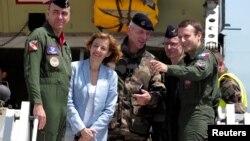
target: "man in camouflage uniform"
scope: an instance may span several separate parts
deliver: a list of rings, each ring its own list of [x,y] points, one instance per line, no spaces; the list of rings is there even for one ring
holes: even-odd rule
[[[127,35],[121,45],[122,49],[123,55],[122,59],[117,63],[115,68],[119,76],[119,83],[118,90],[119,96],[117,110],[114,116],[114,120],[111,122],[111,126],[109,132],[109,137],[108,141],[145,141],[149,137],[150,131],[153,112],[152,112],[158,101],[165,92],[165,86],[161,81],[162,79],[160,74],[152,72],[149,65],[151,60],[155,58],[152,54],[145,50],[147,41],[153,28],[152,24],[148,17],[143,14],[137,13],[133,18],[127,30]]]
[[[238,113],[245,113],[247,110],[248,104],[247,97],[247,93],[243,84],[239,78],[234,74],[228,71],[228,70],[225,64],[223,56],[218,52],[215,53],[217,54],[215,54],[218,61],[218,68],[219,76],[218,83],[219,89],[221,93],[221,99],[219,104],[220,108],[225,108],[226,106],[226,104],[235,104],[235,112]]]
[[[70,17],[70,9],[68,0],[53,0],[49,5],[47,13],[47,20],[42,27],[35,29],[28,37],[25,44],[24,63],[24,75],[29,96],[33,109],[33,115],[38,116],[39,120],[39,129],[37,139],[44,141],[61,141],[65,131],[66,125],[67,102],[69,85],[71,70],[70,64],[71,62],[71,52],[69,47],[64,39],[64,35],[63,30],[65,26],[69,21]]]
[[[180,39],[181,44],[184,50],[187,54],[184,58],[185,65],[166,65],[158,61],[151,61],[151,66],[155,71],[159,71],[164,72],[168,75],[177,76],[180,80],[178,97],[180,101],[180,109],[178,123],[179,127],[178,140],[181,141],[203,141],[207,140],[208,136],[207,132],[208,128],[208,125],[214,124],[215,114],[214,107],[214,100],[218,93],[218,87],[217,83],[218,75],[217,62],[215,57],[213,53],[205,48],[202,41],[202,27],[200,23],[192,20],[184,20],[179,24],[178,29],[178,35]]]

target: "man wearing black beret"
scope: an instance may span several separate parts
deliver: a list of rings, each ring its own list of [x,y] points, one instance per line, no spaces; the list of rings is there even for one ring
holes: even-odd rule
[[[47,19],[43,26],[38,28],[34,30],[28,37],[25,44],[24,63],[24,75],[26,83],[28,93],[33,110],[33,115],[38,117],[39,120],[37,140],[42,141],[61,141],[65,133],[66,125],[67,102],[69,86],[69,82],[71,74],[71,53],[70,48],[65,40],[64,34],[63,30],[70,19],[70,9],[69,0],[52,0],[49,4],[47,12]]]
[[[119,77],[118,88],[119,99],[118,106],[114,119],[111,123],[111,127],[109,131],[109,141],[146,141],[150,134],[151,122],[153,113],[151,112],[156,105],[158,101],[165,92],[165,86],[161,81],[162,79],[160,73],[155,73],[149,68],[149,64],[151,60],[155,59],[155,56],[150,53],[146,50],[146,43],[149,38],[151,33],[154,29],[153,25],[149,18],[145,14],[141,13],[137,13],[137,14],[133,16],[132,20],[129,25],[127,31],[127,35],[123,41],[121,47],[123,54],[122,58],[116,65],[115,69]]]
[[[137,15],[136,13],[132,19],[132,22],[138,26],[146,30],[150,31],[154,31],[154,28],[152,23],[149,18],[145,15],[141,13],[137,13]]]
[[[177,85],[179,80],[177,77],[166,75],[164,75],[166,90],[167,88],[167,93],[164,98],[163,103],[158,106],[155,112],[156,112],[160,115],[165,117],[164,121],[153,122],[152,127],[153,131],[152,138],[153,141],[177,141],[178,139],[178,125],[178,121],[177,123],[179,108],[179,103],[177,97]],[[172,25],[168,25],[165,33],[164,44],[164,48],[167,59],[165,62],[167,64],[179,65],[183,64],[184,51],[181,45],[180,44],[176,26]]]

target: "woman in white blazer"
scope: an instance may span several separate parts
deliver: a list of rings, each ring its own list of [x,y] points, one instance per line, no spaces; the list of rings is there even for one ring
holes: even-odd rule
[[[74,139],[80,141],[107,141],[108,126],[112,118],[115,111],[115,107],[118,97],[117,93],[117,89],[118,77],[115,71],[107,66],[108,63],[115,62],[121,57],[120,48],[113,36],[101,32],[97,32],[99,33],[94,33],[90,39],[87,43],[87,49],[89,50],[90,56],[88,59],[80,61],[72,62],[72,74],[70,84],[68,100],[67,107],[67,125],[65,137],[65,141],[73,141]]]

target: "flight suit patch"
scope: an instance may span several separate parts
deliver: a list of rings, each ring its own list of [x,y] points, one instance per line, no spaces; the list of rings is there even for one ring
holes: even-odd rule
[[[34,41],[30,41],[28,44],[28,50],[29,52],[33,52],[37,51],[38,47],[39,44],[37,40],[32,40]]]
[[[50,45],[47,47],[47,51],[46,51],[48,55],[59,55],[59,51],[58,47],[57,47]]]
[[[205,69],[207,67],[207,63],[204,61],[200,60],[196,62],[195,65],[195,66],[199,66],[197,67],[201,68]]]
[[[205,52],[203,53],[202,53],[198,55],[197,56],[198,59],[205,59],[209,58],[210,55],[209,52]]]

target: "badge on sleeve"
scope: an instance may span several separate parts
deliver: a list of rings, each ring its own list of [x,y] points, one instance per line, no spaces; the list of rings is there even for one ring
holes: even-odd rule
[[[29,52],[33,52],[37,51],[39,44],[37,40],[32,40],[34,41],[30,41],[28,44],[28,50]]]
[[[198,67],[203,69],[207,68],[208,65],[207,64],[204,60],[198,60],[195,64],[195,66],[199,66]]]
[[[57,57],[51,57],[50,60],[50,65],[53,67],[58,67],[59,65],[59,61]]]
[[[47,51],[46,51],[48,55],[59,55],[59,48],[51,45],[50,44],[47,48]]]

